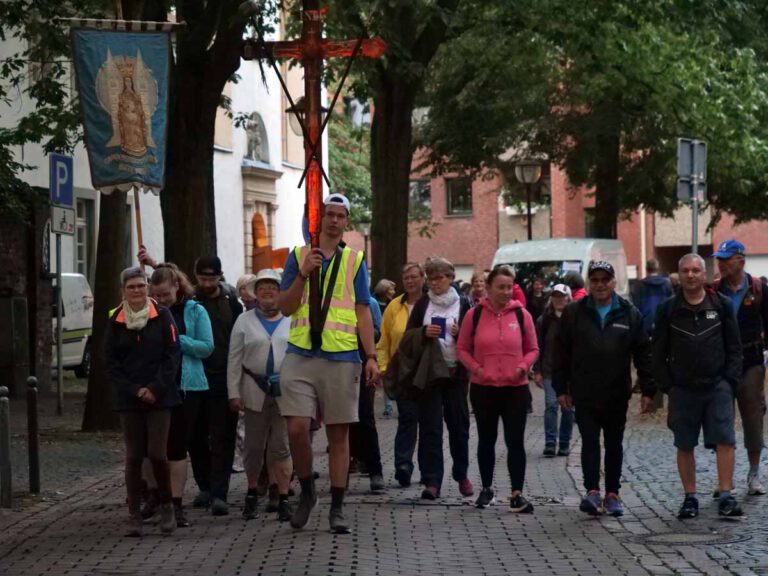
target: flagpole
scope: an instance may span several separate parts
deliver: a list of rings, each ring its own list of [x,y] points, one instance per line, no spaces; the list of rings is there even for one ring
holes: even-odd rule
[[[142,246],[143,244],[142,222],[141,218],[140,201],[140,189],[137,185],[133,187],[134,205],[138,246]],[[144,263],[140,261],[140,268],[144,271],[145,267]]]

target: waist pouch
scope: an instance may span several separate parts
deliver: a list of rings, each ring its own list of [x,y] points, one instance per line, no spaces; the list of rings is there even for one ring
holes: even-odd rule
[[[253,372],[243,365],[242,368],[243,372],[250,376],[263,392],[267,395],[273,397],[277,397],[281,396],[280,382],[278,373],[270,376],[261,376]]]

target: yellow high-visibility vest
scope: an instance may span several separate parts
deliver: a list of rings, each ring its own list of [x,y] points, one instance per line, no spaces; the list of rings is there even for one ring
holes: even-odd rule
[[[357,332],[357,319],[355,307],[354,279],[363,261],[364,252],[344,247],[341,254],[341,260],[326,319],[323,329],[321,350],[329,353],[356,351],[358,347]],[[309,313],[309,282],[306,282],[301,302],[298,308],[291,317],[289,343],[305,350],[312,350]],[[321,301],[323,301],[328,290],[334,259],[339,256],[335,253],[326,272],[322,288]],[[294,252],[299,267],[312,248],[308,247],[295,247]]]

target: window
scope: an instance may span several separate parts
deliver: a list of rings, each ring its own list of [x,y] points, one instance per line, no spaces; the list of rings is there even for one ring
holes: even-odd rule
[[[472,215],[472,179],[467,177],[446,179],[447,209],[447,215]]]
[[[82,199],[78,198],[76,201],[76,219],[75,242],[75,270],[79,273],[90,279],[91,268],[92,260],[91,253],[93,245],[94,223],[94,202],[89,199]]]
[[[409,184],[409,215],[411,219],[425,219],[431,217],[431,185],[429,180],[411,180]]]
[[[584,208],[584,238],[595,238],[595,208]]]

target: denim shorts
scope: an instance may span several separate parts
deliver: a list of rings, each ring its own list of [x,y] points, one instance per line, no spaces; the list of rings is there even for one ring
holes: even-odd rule
[[[668,426],[673,432],[675,446],[685,450],[690,450],[697,446],[700,432],[703,427],[705,446],[709,448],[722,444],[735,445],[734,405],[733,389],[726,381],[722,381],[712,389],[704,391],[687,389],[676,386],[672,387],[669,392]]]

